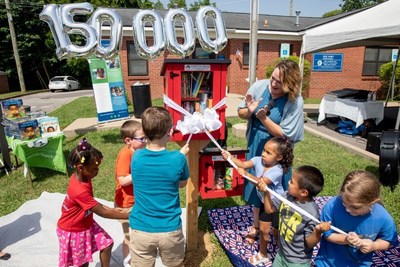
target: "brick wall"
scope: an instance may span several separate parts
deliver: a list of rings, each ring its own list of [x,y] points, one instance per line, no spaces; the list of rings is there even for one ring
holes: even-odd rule
[[[375,90],[379,88],[380,84],[376,77],[362,77],[362,70],[364,54],[364,47],[356,47],[337,50],[325,51],[332,53],[343,53],[343,67],[342,72],[312,72],[311,75],[310,87],[305,96],[308,98],[322,98],[327,91],[349,88]],[[121,52],[121,58],[125,88],[127,88],[129,98],[132,102],[131,91],[131,85],[138,81],[145,83],[150,83],[152,99],[161,98],[163,94],[164,82],[163,77],[159,75],[165,58],[179,58],[169,54],[167,50],[158,57],[149,61],[149,76],[128,76],[127,53],[127,44],[133,41],[132,37],[124,37]],[[248,82],[245,80],[248,76],[249,66],[243,65],[243,58],[236,55],[238,49],[243,57],[243,44],[250,42],[246,39],[230,39],[227,47],[219,53],[232,61],[228,68],[227,81],[228,92],[231,93],[245,94],[248,88]],[[256,78],[261,79],[266,78],[266,66],[271,64],[279,57],[280,43],[290,43],[292,46],[292,54],[298,56],[300,53],[301,42],[297,41],[277,40],[258,40],[258,61]],[[307,54],[306,59],[312,64],[312,54]]]

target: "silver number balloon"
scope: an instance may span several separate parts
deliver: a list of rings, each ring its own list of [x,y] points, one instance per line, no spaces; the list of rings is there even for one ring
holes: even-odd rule
[[[172,54],[184,57],[188,56],[192,54],[195,48],[194,25],[191,17],[188,12],[183,9],[170,9],[164,18],[165,34],[166,38],[167,48]],[[178,43],[175,26],[177,22],[181,23],[183,27],[183,31],[184,43],[182,44]]]
[[[133,21],[133,34],[135,45],[136,50],[139,56],[146,59],[152,59],[157,57],[164,51],[165,45],[163,27],[163,23],[162,19],[155,11],[151,10],[139,10],[139,12],[134,16]],[[147,23],[152,24],[153,28],[153,42],[154,42],[152,46],[148,46],[146,42],[145,27]]]
[[[53,36],[55,42],[56,48],[56,54],[59,60],[68,57],[68,53],[67,48],[71,44],[70,40],[68,36],[65,32],[63,28],[63,24],[61,18],[59,5],[55,4],[49,4],[45,5],[42,11],[39,16],[40,20],[45,21],[49,26]]]
[[[216,7],[208,6],[204,6],[199,9],[196,15],[196,26],[199,40],[202,47],[205,51],[217,53],[225,48],[228,40],[227,37],[225,23],[222,15],[220,11]],[[214,23],[216,34],[216,38],[212,41],[210,37],[207,28],[207,23],[206,25],[207,18],[212,19]]]
[[[60,12],[62,20],[64,27],[64,31],[69,35],[73,34],[77,34],[85,36],[86,40],[85,45],[81,46],[76,45],[72,43],[68,45],[67,51],[70,56],[77,57],[87,57],[92,54],[97,44],[97,34],[94,28],[86,23],[78,22],[74,22],[74,16],[79,14],[80,15],[84,15],[89,14],[93,12],[93,6],[88,3],[76,3],[72,4],[65,4],[60,7]]]
[[[94,54],[98,57],[106,59],[110,59],[116,57],[119,53],[121,47],[122,39],[122,33],[123,27],[122,20],[119,14],[114,10],[106,8],[98,8],[92,15],[88,23],[94,28],[98,35],[97,38],[97,46]],[[109,36],[110,42],[109,46],[107,47],[102,46],[101,42],[102,36],[102,28],[104,22],[108,22],[110,25],[110,32]]]

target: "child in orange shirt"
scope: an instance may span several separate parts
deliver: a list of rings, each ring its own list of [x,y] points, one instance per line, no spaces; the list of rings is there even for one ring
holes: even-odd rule
[[[140,122],[132,120],[124,122],[120,130],[120,135],[125,145],[120,151],[116,160],[115,175],[116,183],[115,198],[114,202],[116,207],[123,208],[126,212],[130,212],[134,203],[133,187],[131,173],[131,160],[134,153],[137,149],[142,149],[145,145],[146,139],[143,132],[142,127]],[[122,245],[122,250],[125,266],[129,261],[129,220],[121,220],[124,235],[124,239]]]

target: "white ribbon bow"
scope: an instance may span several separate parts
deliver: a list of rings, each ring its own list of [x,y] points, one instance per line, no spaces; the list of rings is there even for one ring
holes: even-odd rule
[[[191,114],[182,107],[169,98],[164,94],[164,103],[169,107],[174,109],[184,115],[184,120],[178,120],[176,128],[181,131],[182,135],[191,134],[196,134],[208,131],[214,131],[219,129],[222,125],[221,121],[219,120],[219,116],[216,111],[218,109],[225,104],[227,98],[224,98],[219,102],[212,108],[206,108],[203,115],[199,112],[195,112]]]

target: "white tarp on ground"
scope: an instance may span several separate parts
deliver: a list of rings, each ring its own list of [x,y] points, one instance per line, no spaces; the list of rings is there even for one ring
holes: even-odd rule
[[[303,39],[302,54],[324,50],[348,47],[373,45],[394,44],[398,45],[400,42],[400,18],[399,14],[400,8],[400,0],[391,0],[365,10],[310,29],[306,30]]]
[[[9,260],[0,262],[0,266],[5,267],[17,267],[26,266],[33,267],[54,266],[58,266],[58,239],[56,235],[56,225],[61,213],[61,206],[65,196],[64,194],[43,192],[39,198],[25,202],[20,208],[13,212],[0,218],[0,249],[13,255]],[[95,219],[99,225],[103,227],[110,235],[114,239],[114,243],[111,262],[111,266],[123,266],[121,247],[123,236],[121,224],[117,220],[105,219],[95,215]],[[100,267],[98,252],[93,255],[94,262],[88,266]],[[182,209],[182,227],[185,235],[186,223],[186,214],[185,209]],[[114,203],[100,199],[96,199],[101,203],[112,208]],[[156,266],[163,266],[158,258]],[[200,214],[201,208],[198,209]]]

